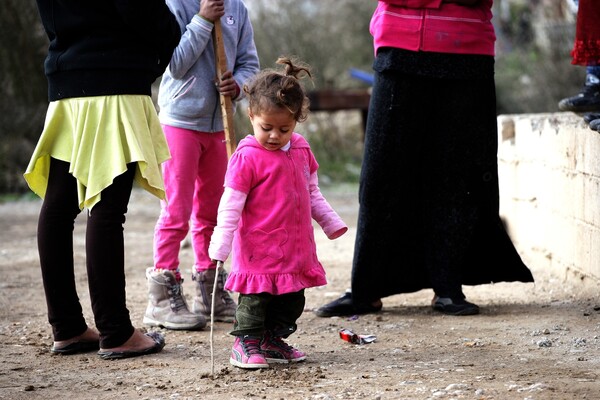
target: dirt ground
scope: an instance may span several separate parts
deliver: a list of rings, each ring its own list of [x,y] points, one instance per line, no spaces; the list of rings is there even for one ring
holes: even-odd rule
[[[318,318],[311,312],[314,308],[337,297],[349,284],[356,220],[356,186],[323,190],[329,200],[351,227],[349,233],[335,241],[330,241],[317,229],[318,254],[328,274],[328,286],[307,290],[307,307],[290,342],[308,353],[307,361],[291,365],[278,365],[266,370],[242,370],[231,366],[228,361],[233,338],[228,335],[230,324],[216,323],[214,327],[214,376],[211,372],[210,328],[197,332],[165,331],[167,345],[162,353],[128,360],[104,361],[94,353],[69,356],[50,355],[51,331],[46,319],[46,310],[38,263],[35,232],[40,202],[35,200],[0,203],[0,399],[420,399],[600,399],[600,301],[595,293],[530,265],[536,284],[506,283],[464,288],[468,298],[483,307],[479,316],[451,317],[434,312],[429,305],[432,295],[430,290],[385,298],[383,312],[356,318]],[[146,193],[135,190],[125,226],[128,306],[135,325],[141,327],[147,299],[144,269],[152,264],[152,234],[159,207],[158,201]],[[85,216],[80,216],[76,229],[75,252],[79,291],[89,323],[93,325],[86,283],[83,246]],[[355,346],[339,338],[340,328],[348,328],[359,334],[376,335],[376,342]],[[192,262],[191,248],[183,248],[181,256],[182,265],[188,272]],[[189,276],[183,287],[188,297],[194,292]]]

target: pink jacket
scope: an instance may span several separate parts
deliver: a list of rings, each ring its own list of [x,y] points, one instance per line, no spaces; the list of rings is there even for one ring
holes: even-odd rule
[[[374,38],[375,54],[380,47],[390,47],[416,51],[464,54],[494,55],[495,32],[491,22],[492,16],[491,8],[494,0],[480,0],[475,6],[464,6],[453,3],[446,3],[441,0],[380,0],[370,22],[370,31]]]
[[[346,232],[348,228],[323,197],[318,187],[317,174],[318,165],[306,140],[294,132],[289,151],[269,151],[260,146],[253,136],[248,136],[241,141],[229,164],[225,180],[226,191],[220,203],[217,223],[209,248],[210,258],[223,261],[227,258],[233,241],[233,254],[231,271],[225,286],[229,290],[246,294],[266,292],[276,295],[298,291],[305,288],[326,285],[325,272],[317,257],[312,222],[313,218],[319,223],[328,237],[333,240]]]

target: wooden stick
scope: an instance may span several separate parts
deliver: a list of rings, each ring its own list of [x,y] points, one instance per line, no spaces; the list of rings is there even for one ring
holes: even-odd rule
[[[210,335],[210,343],[211,365],[211,374],[214,378],[214,356],[213,337],[214,317],[215,299],[215,295],[217,287],[218,281],[219,272],[219,268],[223,268],[223,261],[218,261],[216,266],[214,283],[213,284],[213,288],[211,296],[211,304]]]
[[[223,118],[226,145],[228,157],[231,157],[236,148],[236,143],[234,129],[232,100],[230,96],[225,96],[220,93],[220,102]],[[215,61],[217,78],[220,82],[222,76],[227,70],[227,60],[223,41],[221,23],[220,19],[214,22],[214,28],[212,32],[215,56]]]
[[[221,109],[222,111],[225,140],[228,158],[230,158],[236,148],[233,118],[233,107],[231,97],[225,96],[219,92]],[[220,19],[214,22],[214,28],[212,33],[214,48],[216,73],[219,83],[222,76],[227,70],[227,62],[222,35],[221,23]],[[214,342],[213,338],[214,324],[214,317],[215,295],[219,273],[219,268],[224,268],[223,262],[219,261],[216,266],[215,277],[212,294],[211,305],[210,336],[211,370],[211,374],[214,378]]]

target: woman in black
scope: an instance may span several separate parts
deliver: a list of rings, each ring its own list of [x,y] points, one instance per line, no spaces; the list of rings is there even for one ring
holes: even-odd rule
[[[44,128],[25,175],[30,188],[43,199],[38,226],[38,246],[49,321],[53,330],[54,344],[51,351],[58,354],[69,354],[100,349],[98,354],[105,359],[123,358],[158,352],[164,347],[164,338],[158,333],[143,334],[132,326],[126,303],[125,288],[123,224],[134,181],[158,197],[165,197],[159,165],[170,156],[151,98],[151,84],[163,73],[180,38],[179,27],[163,0],[97,0],[84,2],[77,0],[38,0],[37,4],[43,25],[50,41],[45,67],[48,84],[49,107]],[[87,326],[75,286],[73,251],[73,231],[75,218],[84,207],[88,210],[86,234],[86,263],[91,303],[97,331]]]

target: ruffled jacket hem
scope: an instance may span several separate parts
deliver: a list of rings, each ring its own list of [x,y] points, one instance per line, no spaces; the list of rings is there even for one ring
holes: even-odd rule
[[[233,271],[229,275],[224,288],[230,291],[246,294],[261,293],[269,293],[273,295],[278,295],[296,292],[306,288],[320,286],[325,286],[327,282],[323,268],[320,265],[307,271],[296,273],[270,274],[245,273],[238,271]]]

